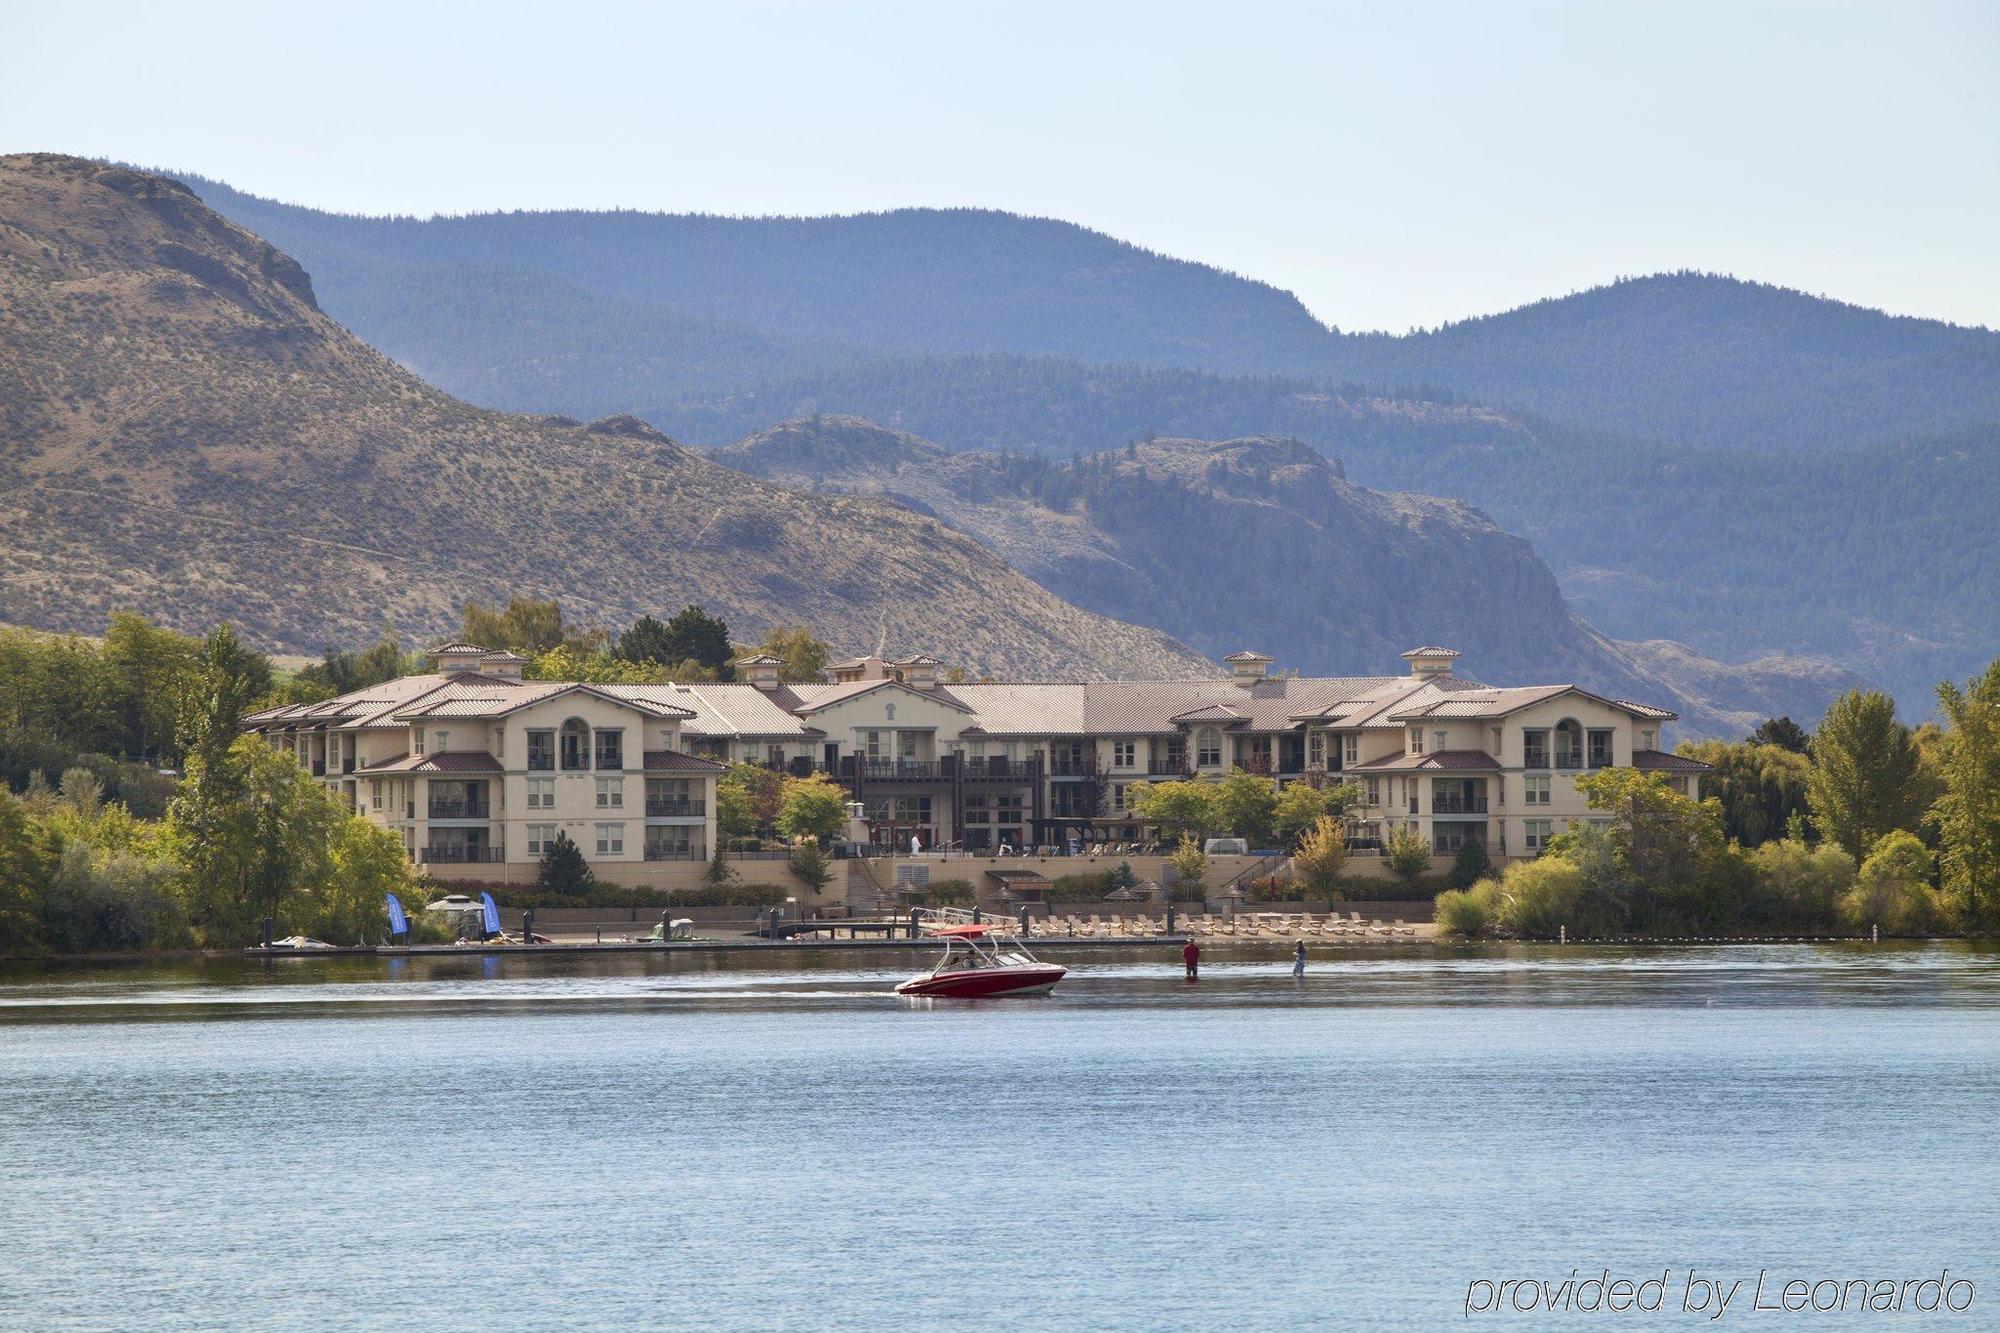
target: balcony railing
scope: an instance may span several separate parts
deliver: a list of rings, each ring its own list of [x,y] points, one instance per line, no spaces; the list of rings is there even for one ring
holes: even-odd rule
[[[1147,775],[1179,778],[1192,777],[1193,767],[1185,755],[1149,759],[1147,766]]]
[[[432,798],[428,805],[428,819],[487,819],[491,817],[488,801],[444,798]]]
[[[705,800],[697,798],[673,797],[648,797],[645,802],[645,814],[650,817],[705,816]]]
[[[1029,781],[1037,777],[1037,764],[1031,760],[1010,759],[1003,756],[968,756],[963,761],[963,772],[968,779],[1015,781]]]
[[[869,780],[935,779],[946,775],[938,761],[873,759],[862,759],[863,775]]]
[[[421,855],[424,862],[434,864],[495,864],[504,862],[504,848],[494,847],[447,846],[423,848]]]
[[[706,861],[708,857],[706,852],[700,848],[691,846],[685,849],[675,847],[648,844],[644,848],[644,860],[649,861]]]
[[[1050,758],[1050,771],[1053,776],[1064,777],[1087,777],[1095,775],[1096,767],[1093,761],[1086,757],[1060,756]]]
[[[1459,793],[1439,792],[1432,796],[1432,814],[1483,814],[1488,812],[1488,798],[1484,796],[1468,795]]]

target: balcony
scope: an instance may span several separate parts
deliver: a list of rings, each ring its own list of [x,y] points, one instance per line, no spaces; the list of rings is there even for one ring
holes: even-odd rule
[[[672,797],[648,797],[645,802],[645,814],[649,817],[699,817],[705,815],[705,800],[698,798]]]
[[[428,818],[432,820],[468,819],[482,820],[491,818],[490,803],[484,800],[444,798],[433,797],[428,804]]]
[[[1185,755],[1171,755],[1165,758],[1154,758],[1149,760],[1147,766],[1147,775],[1180,779],[1191,777],[1193,773],[1192,766]]]
[[[318,777],[323,777],[326,773],[326,764],[323,758],[316,758],[311,761],[310,770],[313,776]]]
[[[939,761],[929,760],[854,758],[843,762],[844,771],[852,771],[851,764],[860,764],[863,778],[868,781],[933,781],[950,776]]]
[[[1029,760],[1011,759],[1001,756],[966,757],[963,761],[963,773],[968,780],[992,780],[1016,782],[1033,781],[1038,775],[1036,762]]]
[[[421,852],[421,861],[431,864],[498,864],[504,862],[504,849],[494,847],[447,846],[423,848]]]
[[[1432,798],[1432,814],[1486,814],[1488,810],[1488,797],[1448,792],[1436,792]]]
[[[1088,777],[1096,775],[1095,762],[1088,757],[1060,756],[1051,757],[1049,770],[1052,776],[1061,777]]]
[[[1582,751],[1573,749],[1558,749],[1555,753],[1554,768],[1564,770],[1572,770],[1584,768]]]
[[[708,857],[706,852],[700,848],[691,846],[685,849],[672,846],[647,844],[643,853],[644,860],[651,862],[660,861],[706,861]]]

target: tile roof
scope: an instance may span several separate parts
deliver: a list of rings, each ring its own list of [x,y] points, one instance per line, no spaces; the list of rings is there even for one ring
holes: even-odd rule
[[[1349,771],[1379,772],[1384,771],[1465,771],[1484,772],[1499,771],[1501,763],[1487,752],[1472,750],[1445,750],[1426,754],[1406,754],[1389,756],[1353,766]]]
[[[925,698],[934,699],[958,711],[971,712],[970,708],[953,694],[950,688],[939,686],[922,690],[892,679],[843,682],[830,684],[796,684],[786,691],[794,701],[795,711],[809,715],[850,698],[885,688],[908,691]]]
[[[669,772],[699,774],[718,773],[727,771],[729,765],[673,750],[644,751],[643,760],[643,770],[648,773]]]
[[[448,751],[430,755],[406,755],[360,768],[356,772],[367,774],[390,773],[415,773],[502,772],[502,765],[493,755],[483,751]]]
[[[458,641],[454,641],[434,646],[426,651],[432,656],[451,655],[477,655],[486,653],[488,650],[482,646]]]
[[[1267,655],[1246,649],[1226,656],[1221,660],[1231,663],[1272,662],[1276,660]]]
[[[1644,771],[1683,773],[1702,773],[1712,771],[1712,766],[1700,761],[1676,754],[1652,750],[1634,750],[1632,767]]]

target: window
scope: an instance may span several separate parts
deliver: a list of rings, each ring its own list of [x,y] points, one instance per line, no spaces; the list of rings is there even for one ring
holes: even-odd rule
[[[557,826],[552,823],[539,823],[526,825],[527,855],[539,857],[555,842],[557,835]]]
[[[370,784],[371,794],[371,808],[375,810],[382,810],[383,800],[382,781],[373,779]]]
[[[1443,752],[1447,747],[1447,734],[1445,730],[1440,729],[1432,731],[1432,753]]]
[[[527,779],[527,804],[529,809],[553,809],[555,802],[555,778],[534,778]]]
[[[986,743],[980,739],[969,742],[968,753],[973,759],[981,759],[985,757],[986,751]]]
[[[1219,766],[1221,762],[1221,735],[1219,729],[1212,727],[1203,727],[1197,734],[1197,765],[1201,767],[1212,767]]]
[[[1652,729],[1642,729],[1640,733],[1641,743],[1639,748],[1650,751],[1656,749],[1656,732]]]
[[[1127,769],[1134,767],[1136,763],[1136,743],[1130,740],[1120,740],[1113,743],[1113,765],[1118,768]]]
[[[1380,779],[1375,777],[1369,777],[1366,781],[1366,801],[1371,807],[1380,803]]]
[[[623,784],[621,778],[607,778],[601,777],[596,779],[596,804],[598,808],[623,808]]]
[[[414,728],[412,732],[412,747],[411,754],[416,755],[425,755],[426,731],[422,728]]]
[[[600,857],[623,856],[623,838],[624,824],[597,824],[595,828],[596,854]]]
[[[1548,741],[1549,737],[1547,729],[1530,729],[1523,732],[1524,748],[1524,767],[1532,769],[1549,768]]]
[[[773,766],[781,766],[784,762],[783,746],[779,744],[771,744],[767,746],[766,762]]]
[[[1433,852],[1440,855],[1456,854],[1469,842],[1478,842],[1479,838],[1466,836],[1467,825],[1460,823],[1446,823],[1437,825],[1434,830]]]
[[[549,771],[555,769],[555,732],[548,730],[532,730],[527,733],[528,750],[526,767],[531,771]]]
[[[1411,754],[1423,754],[1425,749],[1424,738],[1424,731],[1420,728],[1413,727],[1408,729],[1407,736],[1407,752]]]
[[[1541,804],[1545,805],[1550,803],[1550,777],[1545,775],[1529,775],[1524,778],[1524,800],[1526,804]]]
[[[897,736],[897,754],[900,761],[913,761],[917,758],[918,746],[918,734],[913,731],[898,731]]]
[[[1607,767],[1612,764],[1613,744],[1613,732],[1607,729],[1594,729],[1588,732],[1588,766],[1593,769]]]
[[[449,737],[449,731],[440,728],[434,734],[433,752],[440,753],[448,751],[449,747],[448,741]]]
[[[1564,769],[1583,768],[1584,752],[1582,728],[1574,719],[1564,719],[1553,730],[1555,768]]]
[[[1308,767],[1324,767],[1326,759],[1325,733],[1314,732],[1309,735],[1307,744],[1308,752]]]
[[[1538,853],[1546,848],[1553,833],[1553,821],[1548,819],[1532,819],[1524,821],[1524,849],[1531,853]]]
[[[559,732],[561,766],[564,771],[581,771],[588,768],[589,732],[587,725],[580,719],[572,718],[563,723]]]
[[[694,845],[692,841],[693,829],[685,825],[664,825],[648,828],[645,837],[645,854],[648,859],[692,859]]]
[[[1128,783],[1114,783],[1112,789],[1113,806],[1115,810],[1122,813],[1128,810]]]
[[[599,770],[622,770],[624,766],[622,755],[622,730],[614,728],[600,728],[595,735],[595,767]]]
[[[1344,738],[1344,764],[1351,766],[1358,762],[1358,735],[1349,735]]]
[[[883,746],[883,732],[876,730],[871,730],[864,733],[864,740],[866,757],[870,760],[878,760],[884,757]]]

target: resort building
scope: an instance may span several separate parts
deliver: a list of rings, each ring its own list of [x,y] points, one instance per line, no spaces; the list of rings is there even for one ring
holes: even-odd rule
[[[684,753],[681,732],[692,711],[678,704],[676,686],[607,686],[522,679],[525,657],[453,642],[434,648],[437,672],[396,679],[322,702],[266,710],[245,718],[245,726],[292,753],[358,812],[398,833],[411,859],[430,867],[467,867],[471,875],[490,874],[495,866],[537,864],[546,845],[565,832],[608,878],[619,879],[615,867],[663,861],[705,862],[715,845],[715,779],[726,766]]]
[[[823,683],[783,683],[781,660],[757,654],[736,662],[737,683],[618,687],[521,680],[522,659],[459,643],[434,649],[439,669],[317,704],[269,710],[245,720],[335,786],[356,809],[400,831],[412,858],[431,866],[532,865],[559,830],[614,880],[625,863],[705,861],[715,846],[714,781],[729,763],[748,762],[799,775],[823,773],[844,786],[860,816],[856,830],[885,851],[945,848],[992,855],[1149,836],[1127,808],[1136,783],[1225,776],[1235,768],[1289,782],[1355,782],[1364,798],[1348,817],[1357,873],[1392,829],[1414,826],[1441,860],[1478,841],[1495,862],[1538,854],[1555,832],[1592,817],[1574,783],[1579,774],[1613,765],[1660,773],[1685,791],[1706,766],[1667,752],[1664,731],[1672,711],[1562,685],[1491,687],[1455,674],[1458,652],[1435,646],[1410,650],[1402,675],[1318,678],[1273,674],[1271,657],[1243,651],[1226,658],[1227,678],[1079,683],[944,682],[934,656],[860,657],[832,664]]]

